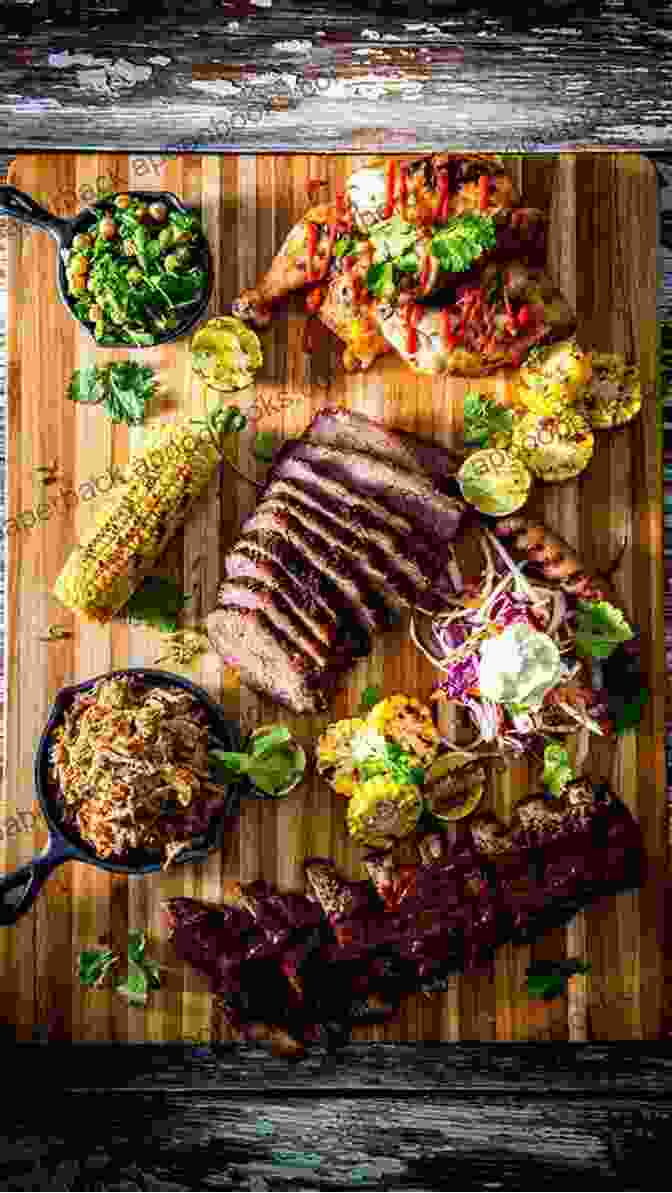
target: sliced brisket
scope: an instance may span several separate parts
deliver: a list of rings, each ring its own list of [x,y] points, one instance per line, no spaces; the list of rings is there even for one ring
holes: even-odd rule
[[[357,538],[367,550],[372,545],[379,551],[393,573],[404,577],[410,584],[414,593],[421,594],[430,589],[436,568],[436,555],[432,561],[428,551],[418,551],[418,542],[409,534],[402,536],[388,529],[375,514],[371,514],[363,504],[353,507],[326,495],[317,495],[311,490],[305,489],[301,484],[276,478],[267,491],[266,498],[284,497],[290,505],[295,501],[313,510],[328,520],[331,525],[345,528]]]
[[[268,585],[257,579],[239,578],[228,580],[220,586],[218,597],[218,605],[223,608],[231,606],[246,609],[253,609],[263,612],[275,629],[279,630],[306,656],[319,668],[326,668],[330,663],[329,649],[307,630],[302,620],[295,615],[289,602],[285,600],[282,589]]]
[[[390,627],[395,622],[392,612],[378,595],[371,588],[366,578],[342,548],[333,546],[307,529],[292,515],[275,507],[267,508],[266,503],[262,503],[244,524],[241,534],[244,538],[251,533],[262,531],[274,533],[287,542],[305,558],[329,577],[340,591],[343,599],[366,630],[375,633]]]
[[[316,414],[303,436],[310,443],[339,449],[344,452],[355,451],[367,453],[406,470],[428,476],[441,488],[452,490],[455,475],[463,461],[455,451],[426,441],[406,432],[391,429],[363,414],[340,407],[325,407]]]
[[[370,653],[371,641],[369,633],[360,624],[348,602],[344,601],[343,593],[328,577],[276,532],[251,531],[237,542],[233,550],[227,555],[225,563],[227,576],[248,575],[250,563],[272,567],[285,595],[295,594],[312,624],[322,623],[335,656],[342,657],[344,666]]]
[[[313,506],[300,500],[300,491],[289,494],[278,492],[273,484],[262,502],[263,508],[272,508],[288,512],[303,526],[331,548],[342,549],[365,576],[374,590],[379,590],[391,607],[400,611],[414,604],[419,590],[395,564],[394,557],[390,558],[373,542],[367,540],[366,536],[325,515]]]
[[[242,682],[251,688],[264,694],[299,715],[323,710],[327,704],[319,686],[328,682],[328,676],[307,660],[285,636],[275,629],[265,614],[256,610],[230,607],[216,610],[207,617],[206,624],[208,635],[215,649],[226,662],[239,669]]]
[[[389,505],[392,510],[410,520],[416,532],[444,543],[453,541],[465,509],[465,502],[437,491],[432,481],[425,475],[404,470],[381,459],[357,451],[343,452],[337,449],[309,443],[301,439],[292,443],[290,457],[308,462],[317,470],[359,493],[371,496]]]

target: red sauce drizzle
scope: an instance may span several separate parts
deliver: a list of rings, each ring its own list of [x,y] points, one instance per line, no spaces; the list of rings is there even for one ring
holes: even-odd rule
[[[396,178],[396,162],[392,160],[387,163],[387,176],[386,180],[387,184],[386,203],[384,218],[387,219],[392,216],[394,208],[394,198]]]
[[[306,281],[313,281],[313,258],[315,254],[317,246],[318,230],[318,226],[310,221],[307,228],[307,256]]]
[[[414,355],[417,351],[417,325],[420,309],[417,304],[409,303],[406,308],[407,334],[407,351],[410,355]]]
[[[401,213],[402,219],[407,220],[408,184],[408,163],[402,163],[400,166],[400,197]]]
[[[439,194],[434,213],[434,222],[439,223],[447,218],[449,202],[450,202],[449,177],[447,173],[443,172],[438,177]]]
[[[479,178],[479,202],[480,212],[487,211],[489,204],[490,176],[486,175],[481,175]]]

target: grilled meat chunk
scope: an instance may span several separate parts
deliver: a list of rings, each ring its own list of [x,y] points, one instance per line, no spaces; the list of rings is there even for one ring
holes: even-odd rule
[[[281,590],[265,584],[258,580],[246,578],[230,579],[221,585],[218,594],[218,605],[223,608],[231,606],[246,609],[258,610],[264,613],[273,626],[281,631],[306,656],[319,668],[327,668],[330,662],[329,649],[312,635],[305,627],[301,619],[295,615],[291,605],[285,598]]]
[[[241,532],[243,538],[252,532],[263,531],[276,533],[298,551],[316,567],[326,574],[340,590],[360,623],[367,630],[374,633],[391,627],[394,621],[391,611],[379,595],[374,592],[364,574],[341,547],[331,545],[323,538],[311,532],[288,511],[273,506],[269,508],[264,501],[244,524]]]
[[[343,451],[306,442],[302,439],[293,443],[287,455],[306,462],[329,477],[361,494],[372,497],[390,506],[392,511],[410,520],[417,535],[444,543],[453,541],[466,507],[463,501],[438,492],[431,479],[425,475],[404,470],[381,459],[359,451]]]
[[[273,484],[259,508],[276,509],[281,513],[288,512],[303,527],[316,536],[331,549],[342,550],[367,579],[373,589],[377,589],[392,608],[400,611],[414,604],[416,590],[408,578],[394,569],[393,561],[386,559],[385,554],[372,542],[325,516],[308,503],[301,502],[295,493],[289,497],[277,493]]]
[[[214,647],[225,661],[239,669],[242,682],[300,715],[324,710],[326,703],[323,690],[331,677],[306,658],[286,636],[276,629],[265,614],[257,610],[232,606],[224,609],[217,609],[206,618],[206,626],[209,637]]]

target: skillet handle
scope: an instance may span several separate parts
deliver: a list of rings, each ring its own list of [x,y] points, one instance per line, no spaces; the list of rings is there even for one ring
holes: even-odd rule
[[[0,214],[12,217],[20,222],[48,231],[61,245],[65,233],[70,227],[71,221],[65,220],[53,214],[34,200],[29,194],[25,193],[10,185],[0,185]]]
[[[31,908],[43,885],[54,869],[65,861],[77,856],[77,850],[63,838],[50,834],[47,850],[11,873],[0,878],[0,925],[12,925]],[[16,891],[21,887],[25,889]]]

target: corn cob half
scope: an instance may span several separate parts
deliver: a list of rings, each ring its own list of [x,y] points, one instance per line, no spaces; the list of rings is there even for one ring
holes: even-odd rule
[[[165,424],[149,434],[143,449],[132,457],[124,472],[124,483],[96,517],[91,528],[72,552],[56,581],[53,592],[63,604],[90,622],[106,624],[126,603],[184,521],[191,507],[209,482],[221,457],[215,437],[205,428],[191,426],[188,419],[175,423]]]

